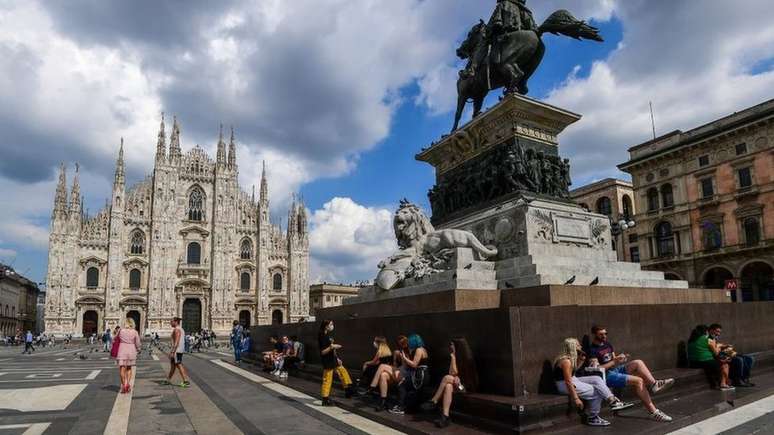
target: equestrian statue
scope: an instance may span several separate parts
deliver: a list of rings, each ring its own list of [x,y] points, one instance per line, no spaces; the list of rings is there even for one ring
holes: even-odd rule
[[[453,131],[457,129],[465,104],[471,99],[474,105],[473,117],[480,114],[483,101],[490,90],[504,88],[504,94],[516,93],[528,94],[527,82],[542,60],[545,50],[541,35],[548,33],[565,35],[577,39],[604,41],[596,28],[576,18],[567,10],[559,10],[550,15],[541,26],[536,25],[531,10],[526,7],[526,0],[498,0],[495,10],[487,24],[482,19],[469,32],[466,39],[457,50],[458,57],[469,61],[465,69],[460,72],[457,85],[458,91],[458,102]]]

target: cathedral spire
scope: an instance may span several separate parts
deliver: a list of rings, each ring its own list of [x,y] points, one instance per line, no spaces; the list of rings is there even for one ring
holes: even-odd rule
[[[234,132],[233,125],[231,128],[231,133],[228,152],[228,165],[232,168],[236,167],[236,154]]]
[[[116,165],[114,183],[114,187],[120,186],[123,187],[125,183],[124,155],[123,150],[123,137],[121,137],[120,143],[120,147]]]
[[[79,216],[82,202],[81,199],[79,179],[79,165],[77,162],[75,165],[75,173],[71,192],[70,199],[70,211],[73,216]]]
[[[251,202],[254,203],[255,203],[255,186],[253,183],[252,187]]]
[[[67,212],[67,197],[66,174],[66,169],[64,163],[60,163],[60,169],[59,178],[56,190],[53,214],[55,215],[59,214],[63,214]]]
[[[161,119],[157,142],[156,161],[159,162],[166,160],[166,141],[165,128],[164,111],[161,114]]]
[[[180,140],[180,128],[176,116],[173,116],[173,129],[170,138],[170,147],[169,154],[170,160],[181,157]]]
[[[260,186],[260,202],[268,204],[268,188],[266,176],[266,164],[264,159]]]
[[[216,160],[218,165],[224,165],[226,162],[226,155],[225,144],[223,138],[223,123],[220,124],[219,139],[217,145],[217,158]]]

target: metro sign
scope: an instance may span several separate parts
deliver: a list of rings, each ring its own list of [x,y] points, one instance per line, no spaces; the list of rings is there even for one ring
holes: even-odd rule
[[[737,290],[739,286],[739,280],[737,279],[728,279],[730,280],[725,280],[725,285],[724,289],[727,290]]]

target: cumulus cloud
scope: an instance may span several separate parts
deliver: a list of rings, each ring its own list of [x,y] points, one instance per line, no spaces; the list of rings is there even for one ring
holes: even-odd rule
[[[581,113],[585,117],[561,136],[562,152],[571,157],[575,178],[582,182],[609,176],[621,176],[614,166],[628,159],[627,148],[652,138],[649,101],[653,101],[658,135],[677,129],[686,130],[774,97],[774,70],[755,71],[755,66],[774,58],[774,30],[770,25],[770,3],[765,1],[748,1],[741,7],[731,8],[721,1],[670,3],[669,7],[653,7],[653,2],[643,1],[617,2],[614,13],[623,21],[624,37],[619,47],[606,60],[595,63],[587,77],[579,78],[572,74],[546,98],[548,102]],[[716,22],[723,22],[723,26],[707,25]]]
[[[363,206],[348,198],[337,197],[324,204],[322,208],[313,212],[310,219],[311,282],[348,282],[356,280],[369,280],[376,276],[378,262],[387,257],[397,250],[392,224],[392,211],[385,208]]]

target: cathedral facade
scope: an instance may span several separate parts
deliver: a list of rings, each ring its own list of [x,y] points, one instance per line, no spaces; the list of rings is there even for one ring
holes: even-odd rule
[[[168,150],[163,117],[158,136],[153,173],[131,188],[126,188],[122,141],[117,161],[111,199],[94,217],[84,215],[77,169],[69,196],[64,165],[60,172],[51,221],[45,317],[46,333],[79,335],[102,331],[132,317],[141,332],[170,333],[169,322],[175,316],[182,317],[184,330],[209,329],[226,335],[235,319],[245,325],[296,322],[309,314],[308,285],[309,244],[305,206],[294,199],[289,211],[286,231],[270,222],[268,187],[264,165],[258,199],[240,189],[233,130],[227,146],[221,131],[214,162],[198,145],[186,153],[181,151],[179,123],[174,120]]]

